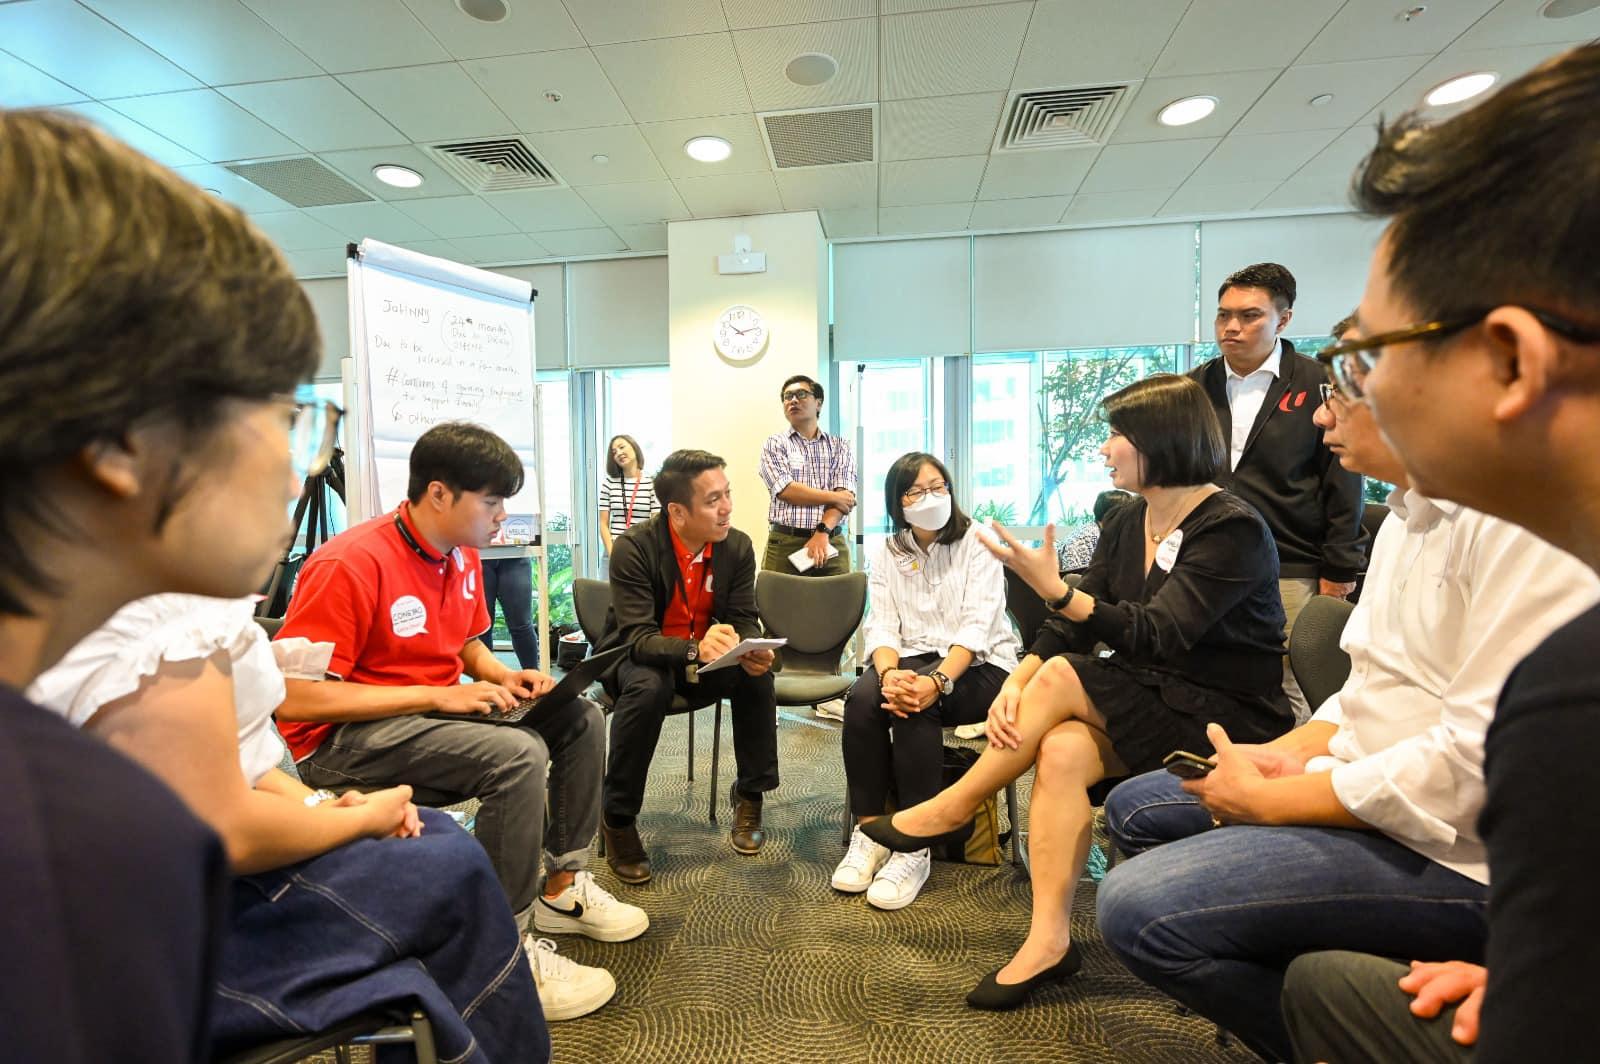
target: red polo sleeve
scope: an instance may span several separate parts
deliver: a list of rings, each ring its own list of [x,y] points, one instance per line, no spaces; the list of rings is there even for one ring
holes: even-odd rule
[[[376,597],[373,585],[359,575],[345,559],[318,560],[313,556],[300,571],[283,625],[276,638],[302,637],[312,641],[333,643],[335,647],[329,667],[329,672],[347,679],[365,649],[376,612]]]

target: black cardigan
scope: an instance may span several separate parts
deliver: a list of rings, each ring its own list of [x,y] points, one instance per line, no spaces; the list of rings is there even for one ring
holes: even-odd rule
[[[1266,521],[1277,545],[1281,574],[1286,577],[1320,577],[1337,582],[1351,582],[1366,568],[1370,538],[1362,527],[1362,476],[1345,470],[1327,447],[1312,417],[1320,403],[1320,386],[1327,378],[1319,362],[1297,353],[1290,342],[1283,339],[1279,373],[1270,386],[1251,429],[1237,469],[1222,472],[1216,482],[1254,506]],[[1226,392],[1225,358],[1218,356],[1191,371],[1190,376],[1204,386],[1220,421],[1225,441],[1231,439],[1231,413]]]
[[[1170,573],[1157,564],[1144,573],[1146,502],[1140,498],[1112,512],[1079,588],[1097,601],[1087,621],[1073,622],[1056,613],[1046,620],[1029,652],[1043,659],[1065,653],[1089,653],[1097,641],[1109,646],[1123,665],[1175,675],[1198,685],[1242,694],[1270,695],[1281,687],[1285,616],[1279,593],[1277,555],[1264,520],[1249,504],[1225,490],[1203,499],[1180,523],[1183,540]]]
[[[671,597],[682,593],[682,578],[673,549],[667,516],[660,513],[634,526],[614,540],[610,568],[613,603],[606,617],[605,631],[593,652],[623,645],[632,646],[631,658],[638,663],[666,666],[685,665],[692,640],[663,636],[660,626]],[[725,540],[712,546],[711,569],[713,598],[712,621],[732,625],[742,639],[761,635],[754,590],[756,567],[751,539],[741,531],[732,528]]]

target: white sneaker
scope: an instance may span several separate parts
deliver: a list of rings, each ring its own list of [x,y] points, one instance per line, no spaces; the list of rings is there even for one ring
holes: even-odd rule
[[[597,884],[590,872],[580,870],[575,876],[574,882],[555,898],[539,895],[534,907],[533,924],[538,931],[549,933],[580,933],[592,939],[608,942],[628,941],[641,935],[649,926],[648,916],[641,908],[620,901]]]
[[[985,737],[987,725],[985,720],[972,724],[959,725],[952,730],[955,738],[967,740]]]
[[[860,893],[868,889],[879,870],[890,858],[890,850],[867,837],[857,825],[852,831],[849,850],[833,872],[831,883],[835,889],[848,893]]]
[[[815,717],[842,722],[844,718],[844,699],[836,698],[820,703],[814,707]]]
[[[867,892],[867,901],[875,907],[884,910],[895,910],[905,907],[915,900],[929,876],[931,867],[930,851],[926,848],[912,853],[898,853],[893,855],[876,875]]]
[[[557,954],[555,944],[552,940],[526,935],[522,944],[528,955],[537,991],[546,1020],[552,1022],[575,1018],[593,1012],[612,998],[616,991],[615,979],[605,969],[580,965]]]

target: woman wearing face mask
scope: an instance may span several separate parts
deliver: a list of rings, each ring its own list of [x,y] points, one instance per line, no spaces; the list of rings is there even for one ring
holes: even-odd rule
[[[843,748],[851,812],[861,822],[882,812],[892,784],[901,808],[931,798],[939,789],[942,772],[942,728],[982,720],[1009,673],[1017,666],[1018,641],[1005,616],[1005,587],[1000,563],[982,546],[976,526],[953,502],[948,471],[934,455],[911,452],[894,462],[885,482],[886,509],[896,530],[870,558],[870,613],[865,625],[865,647],[872,664],[849,690],[844,715]],[[890,911],[912,903],[930,873],[929,849],[894,855],[855,829],[848,852],[833,874],[832,886],[846,893],[866,892],[869,904]]]
[[[1053,613],[989,710],[987,732],[990,746],[959,781],[930,800],[861,825],[866,836],[900,853],[962,838],[978,803],[1037,762],[1029,814],[1033,907],[1029,936],[1007,964],[983,978],[966,1000],[973,1008],[1010,1009],[1023,1004],[1033,989],[1075,974],[1082,962],[1068,928],[1073,892],[1088,853],[1092,815],[1087,789],[1101,780],[1155,769],[1173,749],[1210,753],[1206,724],[1217,721],[1239,743],[1260,743],[1287,731],[1294,722],[1280,683],[1284,627],[1275,543],[1261,515],[1243,500],[1211,483],[1228,458],[1222,432],[1205,392],[1189,378],[1160,373],[1107,396],[1100,405],[1110,436],[1101,449],[1114,486],[1141,496],[1112,512],[1082,583],[1069,589],[1057,572],[1052,527],[1040,548],[1024,547],[1003,529],[992,552],[1026,581]],[[1110,647],[1110,657],[1095,654],[1096,643]]]

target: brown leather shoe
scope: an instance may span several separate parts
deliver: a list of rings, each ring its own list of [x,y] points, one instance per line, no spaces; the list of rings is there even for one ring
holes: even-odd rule
[[[624,883],[635,885],[646,883],[653,877],[647,853],[643,846],[635,824],[619,828],[608,825],[602,820],[601,826],[606,846],[606,860],[615,875]]]
[[[764,832],[761,826],[761,819],[763,802],[760,798],[750,799],[743,796],[734,787],[729,790],[734,812],[734,825],[730,833],[731,844],[737,852],[746,856],[758,853],[764,841]]]

